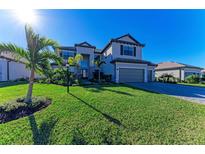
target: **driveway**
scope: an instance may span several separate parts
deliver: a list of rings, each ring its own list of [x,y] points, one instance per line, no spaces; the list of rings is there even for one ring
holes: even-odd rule
[[[172,84],[164,83],[152,82],[150,83],[126,83],[126,84],[140,89],[149,91],[158,93],[165,94],[176,97],[184,99],[190,101],[194,102],[201,103],[205,104],[205,88],[201,87],[187,86],[186,85]]]

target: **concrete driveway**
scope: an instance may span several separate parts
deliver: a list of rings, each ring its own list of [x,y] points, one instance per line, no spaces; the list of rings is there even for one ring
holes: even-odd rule
[[[201,87],[188,86],[184,85],[176,84],[160,83],[156,82],[152,82],[150,83],[126,83],[126,84],[140,89],[147,90],[153,92],[164,94],[165,94],[176,97],[184,99],[190,101],[194,102],[201,103],[205,104],[205,88]]]

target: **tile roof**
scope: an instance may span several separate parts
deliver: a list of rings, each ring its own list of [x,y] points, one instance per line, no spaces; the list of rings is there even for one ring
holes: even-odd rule
[[[157,65],[149,61],[142,60],[132,59],[121,58],[117,58],[113,60],[112,59],[111,63],[119,62],[130,63],[134,63],[147,64],[150,66],[157,66]]]
[[[26,59],[20,58],[22,59],[17,60],[17,57],[16,57],[10,53],[8,52],[3,52],[5,53],[0,53],[0,58],[6,59],[6,60],[18,62],[22,63],[26,63]]]
[[[159,63],[156,68],[156,70],[169,69],[178,68],[182,68],[186,67],[191,68],[202,69],[202,68],[195,66],[181,63],[173,62],[161,62],[163,63]]]

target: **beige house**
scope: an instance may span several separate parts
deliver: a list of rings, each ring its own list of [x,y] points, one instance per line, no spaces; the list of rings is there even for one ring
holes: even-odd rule
[[[154,68],[155,70],[156,65],[151,62],[142,59],[142,49],[143,49],[145,45],[141,43],[134,38],[129,34],[127,34],[120,37],[113,39],[111,39],[107,45],[104,48],[101,53],[102,55],[102,59],[107,63],[103,65],[102,69],[105,74],[111,74],[112,76],[112,81],[117,83],[132,82],[150,82],[154,81],[155,77],[155,73]]]
[[[196,74],[200,76],[201,74],[202,68],[195,66],[185,64],[174,62],[161,62],[163,63],[159,63],[155,69],[155,76],[158,77],[162,75],[163,74],[171,74],[175,77],[182,81],[185,80],[186,77],[193,74]]]
[[[202,75],[205,75],[205,69],[204,69],[201,71]]]
[[[80,64],[80,73],[82,78],[86,78],[91,79],[94,71],[96,71],[96,68],[93,62],[96,58],[100,56],[101,60],[102,60],[106,63],[101,66],[101,70],[105,75],[109,75],[112,77],[112,81],[117,83],[132,82],[149,82],[154,81],[155,77],[155,73],[154,68],[155,70],[156,65],[148,61],[142,59],[142,50],[144,45],[139,42],[129,34],[127,34],[120,37],[112,39],[108,42],[102,50],[97,49],[96,47],[87,42],[84,42],[70,46],[59,47],[60,51],[60,55],[67,63],[67,59],[79,53],[84,57]]]

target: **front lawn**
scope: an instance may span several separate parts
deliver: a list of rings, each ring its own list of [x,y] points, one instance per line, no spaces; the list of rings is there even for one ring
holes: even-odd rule
[[[66,88],[61,86],[40,84],[34,85],[34,96],[47,96],[53,99],[52,104],[45,109],[36,113],[32,116],[12,121],[4,124],[0,124],[0,144],[205,144],[205,106],[200,104],[196,104],[164,95],[151,93],[121,85],[98,86],[96,85],[84,87],[70,87],[71,94],[66,94]],[[0,103],[4,103],[7,101],[24,95],[27,89],[27,84],[6,87],[6,86],[0,88]]]

